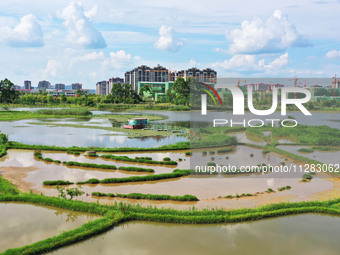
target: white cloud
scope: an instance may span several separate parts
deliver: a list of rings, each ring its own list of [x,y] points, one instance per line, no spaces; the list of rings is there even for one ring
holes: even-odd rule
[[[87,48],[106,48],[106,43],[100,32],[94,27],[87,16],[85,15],[83,7],[81,3],[72,2],[71,4],[62,11],[60,16],[65,20],[64,23],[68,31],[67,39],[70,43]],[[89,15],[93,14],[94,11],[91,11]]]
[[[220,68],[228,70],[237,69],[237,71],[241,71],[252,70],[257,69],[256,58],[256,56],[254,55],[233,55],[229,60],[225,60],[222,62],[213,64],[213,68],[214,67]]]
[[[159,30],[159,34],[160,36],[156,42],[154,44],[157,49],[162,50],[166,50],[172,52],[177,52],[180,48],[184,46],[184,41],[181,39],[177,39],[174,34],[172,27],[164,25],[162,25]]]
[[[197,67],[195,68],[200,67],[201,67],[201,64],[194,60],[195,59],[190,59],[189,63],[189,67]]]
[[[99,60],[105,58],[104,52],[102,51],[98,52],[97,54],[97,52],[93,52],[85,55],[78,58],[77,59],[77,60],[84,61],[88,61]]]
[[[264,65],[264,61],[263,59],[263,63],[262,61],[264,67],[272,69],[279,69],[288,64],[288,60],[289,54],[287,53],[284,54],[274,60],[268,65]]]
[[[288,64],[288,57],[289,57],[288,53],[285,53],[266,65],[265,62],[267,61],[264,59],[257,60],[257,55],[250,55],[238,54],[233,56],[229,59],[222,62],[214,63],[212,67],[223,69],[221,70],[226,70],[240,72],[246,71],[263,72],[268,72],[277,71]]]
[[[97,14],[98,12],[98,6],[96,5],[94,5],[92,9],[89,10],[84,13],[86,17],[88,17],[90,19],[94,18]]]
[[[328,51],[326,55],[327,58],[340,58],[340,51],[332,50],[333,51]]]
[[[89,76],[92,78],[96,78],[98,74],[97,72],[92,72],[88,74],[90,75]]]
[[[311,46],[308,40],[298,33],[294,25],[289,22],[287,16],[283,14],[280,10],[275,10],[272,16],[271,16],[265,21],[255,16],[252,21],[246,20],[241,23],[241,28],[232,30],[226,38],[232,40],[232,44],[229,49],[232,54],[250,54],[267,53],[280,52],[290,47],[306,47]]]
[[[44,78],[45,77],[55,77],[59,74],[58,72],[62,66],[62,63],[56,60],[52,59],[48,61],[46,67],[43,71]]]
[[[130,65],[135,61],[139,61],[141,57],[137,56],[133,57],[132,55],[127,53],[123,50],[120,50],[116,52],[110,52],[110,54],[109,58],[105,59],[103,63],[104,66],[109,68],[118,69],[129,66]]]
[[[20,23],[16,26],[12,28],[5,26],[0,27],[0,31],[3,42],[4,41],[13,47],[40,47],[44,45],[43,32],[40,25],[37,20],[35,16],[31,14],[24,16],[20,19]]]
[[[224,54],[228,54],[229,52],[230,51],[220,48],[214,48],[213,51]]]

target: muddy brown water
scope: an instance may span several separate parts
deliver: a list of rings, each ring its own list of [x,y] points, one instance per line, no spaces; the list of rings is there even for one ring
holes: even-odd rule
[[[154,205],[160,207],[170,207],[184,209],[193,206],[200,208],[229,208],[252,207],[275,202],[310,200],[310,197],[314,196],[321,192],[334,189],[333,182],[325,178],[314,178],[310,183],[300,183],[301,178],[276,178],[274,173],[269,173],[254,179],[251,175],[236,176],[198,177],[185,177],[165,180],[133,183],[98,185],[82,185],[81,189],[87,193],[78,199],[86,201],[96,202],[99,198],[91,196],[92,192],[117,193],[127,194],[136,192],[141,193],[178,195],[191,194],[197,196],[201,201],[188,203],[178,202],[137,200],[131,199],[116,199],[100,198],[100,203],[112,204],[116,201],[124,201],[146,205]],[[25,191],[32,189],[37,193],[41,192],[46,195],[58,196],[54,187],[43,186],[42,182],[46,180],[67,180],[75,182],[92,178],[128,177],[135,173],[74,167],[68,167],[52,163],[46,163],[40,160],[36,160],[33,155],[33,151],[25,150],[8,150],[8,155],[0,159],[1,163],[0,170],[3,176]],[[275,165],[285,159],[273,154],[262,154],[262,150],[242,146],[234,147],[234,152],[222,155],[214,154],[215,162],[223,163],[227,154],[230,162],[236,163],[241,161],[256,164],[268,161]],[[165,156],[173,159],[184,158],[177,167],[183,169],[190,168],[189,161],[201,162],[205,164],[210,161],[211,154],[203,158],[201,151],[194,151],[191,157],[185,156],[185,151],[173,151],[175,152],[121,153],[114,153],[131,157],[140,156],[150,156],[155,160],[162,160]],[[93,159],[82,156],[75,156],[58,152],[43,152],[44,157],[50,157],[54,159],[84,162],[112,164],[116,165],[148,167],[156,169],[156,174],[172,172],[174,168],[170,167],[153,165],[133,164],[126,162],[119,162],[97,158]],[[287,191],[240,199],[225,199],[224,196],[246,193],[264,192],[269,188],[275,189],[288,185],[293,189]],[[327,193],[320,199],[328,199]],[[249,156],[250,151],[255,157]]]
[[[8,249],[19,247],[37,242],[53,236],[58,235],[63,231],[71,230],[79,227],[85,223],[99,218],[100,216],[72,211],[53,207],[46,207],[23,203],[4,203],[0,203],[0,253]]]
[[[340,218],[323,215],[311,214],[283,217],[257,221],[233,224],[199,225],[175,224],[168,224],[145,222],[129,222],[118,226],[106,233],[75,245],[63,248],[51,253],[55,255],[72,254],[94,254],[107,255],[115,253],[120,254],[146,254],[150,255],[157,254],[196,254],[200,255],[209,254],[227,254],[238,255],[251,254],[255,255],[270,254],[282,255],[291,254],[299,254],[318,255],[322,254],[333,255],[339,254],[340,246],[338,239],[340,224]]]

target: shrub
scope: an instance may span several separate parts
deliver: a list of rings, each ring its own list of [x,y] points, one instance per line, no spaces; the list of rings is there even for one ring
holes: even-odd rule
[[[72,109],[41,109],[36,111],[37,114],[46,115],[82,115],[80,116],[93,115],[91,114],[93,113],[88,110],[83,108],[76,108]]]
[[[223,153],[228,153],[233,151],[233,149],[231,148],[226,148],[222,149],[218,149],[217,152],[218,153],[222,154]]]
[[[102,155],[101,158],[104,158],[113,160],[131,162],[135,162],[149,164],[153,164],[170,165],[175,165],[179,164],[175,161],[157,161],[141,158],[130,158],[126,156],[118,156],[107,154],[109,155]]]
[[[119,178],[108,178],[101,180],[99,180],[99,183],[103,184],[118,183],[137,182],[154,181],[158,180],[176,178],[188,175],[190,174],[190,170],[184,170],[176,169],[171,173],[165,173],[156,175],[136,176],[127,177]],[[81,182],[77,182],[77,184],[87,184],[90,182],[86,181],[79,181]]]
[[[120,167],[117,169],[127,171],[142,172],[154,172],[154,169],[145,168],[137,167]]]
[[[140,193],[120,194],[115,194],[109,193],[107,194],[99,192],[93,192],[92,194],[93,196],[104,197],[118,197],[123,198],[138,199],[157,200],[163,200],[182,201],[198,201],[198,198],[195,196],[191,195],[175,196],[166,195],[144,194]]]
[[[135,159],[149,160],[152,160],[152,157],[135,157]]]
[[[65,161],[62,163],[68,166],[78,166],[86,168],[90,168],[107,169],[111,169],[115,170],[118,168],[114,165],[99,164],[87,163],[83,163],[72,161],[65,162]]]
[[[97,184],[101,182],[99,180],[95,178],[92,178],[88,180],[87,183],[90,184]]]
[[[43,185],[49,186],[62,185],[69,185],[74,184],[73,182],[60,180],[55,180],[57,181],[45,181],[44,180]]]
[[[303,174],[302,178],[306,180],[311,180],[313,178],[311,174],[309,173],[305,174]]]
[[[186,157],[187,156],[191,156],[192,154],[192,152],[185,152]]]
[[[310,153],[314,152],[314,150],[310,148],[301,148],[297,151],[304,153]]]
[[[162,159],[164,160],[162,161],[168,161],[172,160],[168,157],[166,157]]]

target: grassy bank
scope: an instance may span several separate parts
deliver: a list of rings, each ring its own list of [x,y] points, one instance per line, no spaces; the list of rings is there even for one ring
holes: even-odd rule
[[[43,145],[34,145],[24,144],[16,142],[10,142],[7,144],[7,148],[12,149],[19,149],[38,150],[59,151],[63,151],[68,152],[66,151],[79,152],[91,151],[102,152],[128,152],[157,151],[180,150],[190,149],[190,142],[180,142],[175,144],[165,145],[159,147],[151,148],[128,147],[109,148],[105,147],[79,147],[75,146],[71,147],[53,146]]]
[[[12,184],[7,180],[0,175],[0,195],[5,194],[16,195],[20,193],[20,191]]]
[[[0,111],[0,121],[12,121],[24,119],[43,118],[78,118],[78,117],[82,118],[91,116],[92,114],[91,112],[85,109],[80,108],[77,108],[73,109],[50,109],[46,110],[42,109],[37,111]]]

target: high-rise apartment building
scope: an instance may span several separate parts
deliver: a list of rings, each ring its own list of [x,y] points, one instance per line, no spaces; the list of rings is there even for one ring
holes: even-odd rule
[[[106,83],[108,82],[104,81],[99,81],[101,82],[97,82],[96,87],[96,94],[105,95],[106,95]]]
[[[142,65],[131,70],[125,73],[125,83],[132,85],[132,89],[136,91],[138,90],[138,82],[168,82],[175,81],[179,77],[187,78],[192,77],[201,82],[212,83],[216,83],[217,72],[209,68],[201,70],[196,68],[191,68],[187,70],[176,71],[172,72],[166,68],[159,65],[155,68],[151,68],[145,65]]]
[[[38,85],[38,89],[50,89],[51,87],[51,86],[50,82],[43,80],[44,81],[39,81]]]
[[[57,84],[55,84],[55,90],[65,90],[65,84],[59,83]]]
[[[108,82],[107,81],[106,90],[106,94],[107,96],[110,92],[111,94],[112,86],[113,84],[118,83],[122,84],[124,83],[124,79],[122,78],[117,77],[113,78],[110,78]]]
[[[24,82],[24,89],[31,90],[32,89],[31,82],[32,81],[27,80],[25,81]]]
[[[71,90],[75,90],[82,89],[82,84],[78,83],[72,83],[71,88]]]

